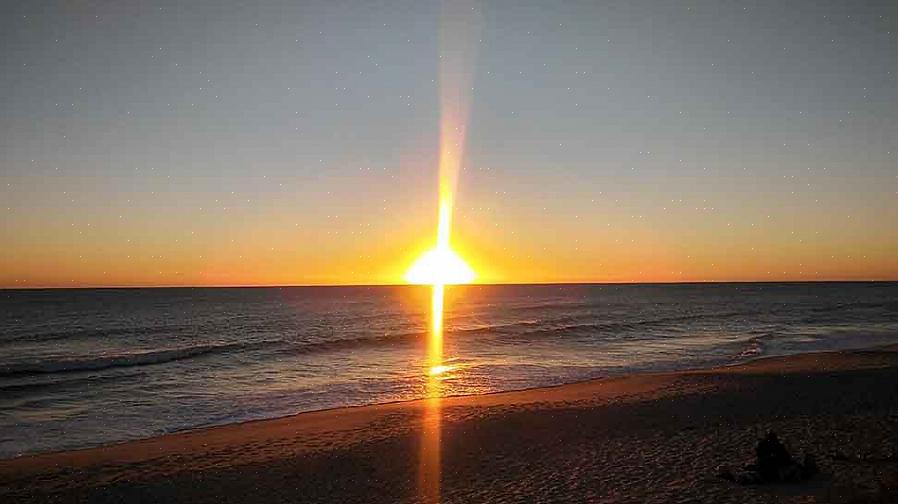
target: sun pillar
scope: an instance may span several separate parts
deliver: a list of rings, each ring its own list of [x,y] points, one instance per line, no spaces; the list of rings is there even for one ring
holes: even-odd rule
[[[440,57],[439,72],[440,118],[438,198],[438,223],[435,247],[420,258],[405,275],[408,282],[432,285],[430,333],[427,344],[426,398],[423,403],[422,430],[419,475],[419,497],[427,504],[440,503],[442,422],[442,382],[448,369],[443,363],[444,299],[446,285],[470,283],[475,277],[473,270],[452,250],[450,237],[456,190],[464,149],[474,70],[474,59],[479,41],[480,17],[479,3],[472,0],[443,1],[440,23]]]

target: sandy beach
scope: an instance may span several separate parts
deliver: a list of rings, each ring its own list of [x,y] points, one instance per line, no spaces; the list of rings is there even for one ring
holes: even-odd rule
[[[0,460],[0,501],[13,502],[416,502],[436,500],[448,502],[897,502],[898,490],[898,346],[860,351],[824,353],[763,359],[738,366],[683,372],[610,378],[552,388],[321,411],[281,418],[204,429],[93,449]],[[794,455],[813,452],[822,472],[807,482],[754,485],[740,485],[717,476],[721,464],[737,468],[753,460],[756,440],[767,431],[775,431]],[[422,488],[422,472],[436,470],[441,475],[429,489]]]

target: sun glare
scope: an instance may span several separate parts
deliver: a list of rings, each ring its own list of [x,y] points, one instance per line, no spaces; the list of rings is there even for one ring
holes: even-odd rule
[[[476,275],[469,265],[457,254],[448,247],[437,247],[425,253],[410,267],[405,276],[406,281],[413,284],[432,285],[441,285],[464,284],[469,283],[475,279]]]

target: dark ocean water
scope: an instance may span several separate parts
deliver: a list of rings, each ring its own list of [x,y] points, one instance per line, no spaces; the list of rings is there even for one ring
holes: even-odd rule
[[[430,289],[422,287],[300,287],[292,288],[217,288],[0,291],[0,459],[24,454],[92,446],[204,426],[286,415],[302,411],[418,398],[425,393],[425,348]],[[739,362],[762,356],[864,347],[898,342],[898,283],[845,284],[568,285],[448,287],[445,358],[454,367],[442,385],[447,394],[470,394],[542,386],[634,372],[681,369]]]

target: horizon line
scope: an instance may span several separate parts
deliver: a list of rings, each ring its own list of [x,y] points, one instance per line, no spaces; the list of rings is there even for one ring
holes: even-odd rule
[[[817,280],[800,279],[796,280],[698,280],[676,281],[559,281],[537,282],[501,282],[458,284],[454,286],[535,286],[618,285],[691,285],[714,284],[803,284],[826,283],[898,283],[898,279],[821,279]],[[427,285],[406,283],[366,283],[354,284],[350,283],[342,284],[227,284],[205,285],[113,285],[73,286],[30,286],[0,287],[0,291],[33,290],[83,290],[116,289],[120,290],[129,289],[198,289],[229,288],[234,289],[247,288],[304,288],[317,287],[328,288],[351,287],[431,287]]]

